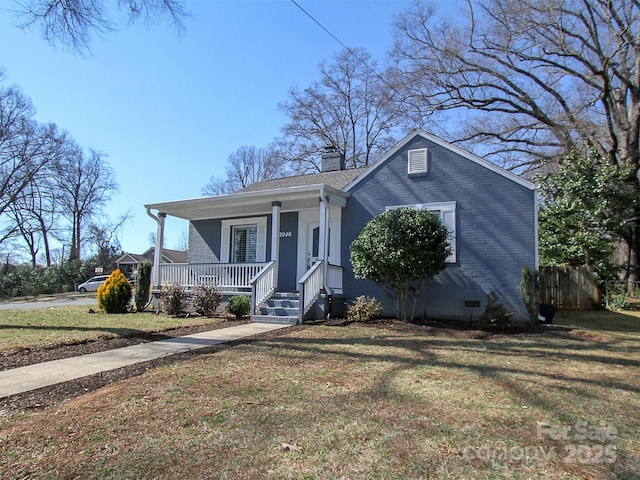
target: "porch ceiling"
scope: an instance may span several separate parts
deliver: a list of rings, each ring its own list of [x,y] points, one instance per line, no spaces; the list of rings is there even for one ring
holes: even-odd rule
[[[344,207],[347,199],[350,194],[325,185],[311,185],[253,192],[246,192],[210,197],[205,197],[144,205],[148,210],[152,209],[171,216],[188,220],[200,220],[218,218],[228,218],[270,214],[272,210],[272,202],[277,201],[281,202],[281,211],[285,212],[318,207],[319,198],[323,195],[329,200],[329,204]]]

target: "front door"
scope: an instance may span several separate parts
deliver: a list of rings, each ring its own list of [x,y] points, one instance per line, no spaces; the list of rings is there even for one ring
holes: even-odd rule
[[[309,223],[307,225],[306,240],[307,238],[306,255],[307,260],[306,263],[306,270],[310,269],[313,264],[318,260],[319,252],[320,241],[319,234],[319,222]]]
[[[298,262],[297,275],[299,280],[303,276],[306,271],[318,260],[319,256],[321,238],[320,240],[319,215],[319,209],[304,211],[299,212],[299,219]],[[328,254],[329,262],[335,265],[340,265],[340,226],[341,208],[331,208],[330,217]]]

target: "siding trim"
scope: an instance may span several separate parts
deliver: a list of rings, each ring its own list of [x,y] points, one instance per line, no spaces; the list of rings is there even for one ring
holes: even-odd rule
[[[264,262],[266,257],[266,243],[267,221],[267,217],[252,217],[248,218],[240,218],[221,221],[221,236],[220,259],[222,263],[231,263],[231,231],[233,226],[253,225],[257,225],[257,235],[256,262]]]
[[[446,258],[446,263],[457,263],[457,228],[456,201],[449,201],[447,202],[436,202],[417,204],[386,206],[385,211],[401,208],[410,208],[431,211],[439,211],[441,221],[449,231],[449,242],[451,249],[451,254]]]

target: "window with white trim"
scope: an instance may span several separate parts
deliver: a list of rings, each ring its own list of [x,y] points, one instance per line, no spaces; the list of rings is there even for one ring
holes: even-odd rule
[[[256,217],[254,218],[248,218],[222,221],[220,261],[224,263],[241,263],[264,262],[266,257],[266,239],[267,221],[266,217]]]
[[[410,208],[426,210],[437,216],[448,230],[450,235],[448,239],[451,252],[446,260],[447,263],[455,263],[457,260],[456,246],[457,242],[456,237],[456,204],[455,200],[450,202],[438,202],[419,204],[390,206],[385,209],[390,210],[400,208]]]
[[[232,262],[237,263],[256,262],[257,242],[257,225],[253,225],[233,226],[232,241],[233,245],[232,250]]]
[[[428,172],[428,148],[418,149],[408,150],[408,173],[410,176],[417,175],[426,175]]]

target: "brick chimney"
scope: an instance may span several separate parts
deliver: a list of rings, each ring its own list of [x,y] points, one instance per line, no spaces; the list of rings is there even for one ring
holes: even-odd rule
[[[327,146],[324,150],[322,157],[322,164],[321,166],[322,172],[327,172],[343,170],[345,169],[345,158],[343,153],[337,148],[333,146]]]

